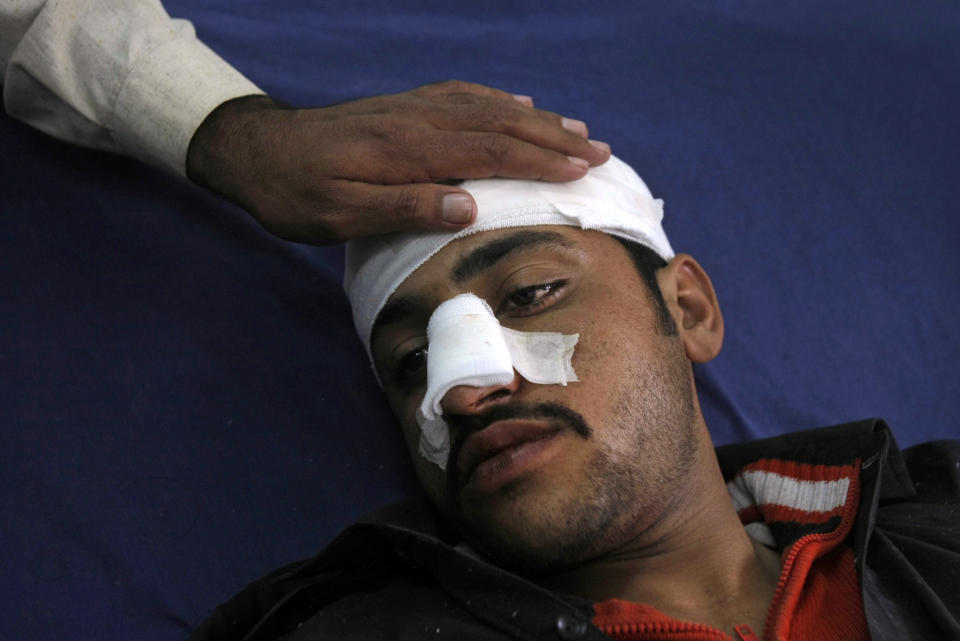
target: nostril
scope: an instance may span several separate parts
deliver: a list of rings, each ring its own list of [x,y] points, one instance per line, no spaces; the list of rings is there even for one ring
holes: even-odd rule
[[[512,396],[514,390],[510,387],[497,387],[499,388],[490,389],[488,393],[483,394],[476,398],[471,408],[472,412],[483,412],[490,407],[499,404],[500,401],[505,401]]]
[[[499,399],[510,395],[510,392],[506,389],[501,388],[492,392],[488,395],[482,399],[482,402],[489,402],[499,400]]]
[[[489,406],[506,400],[514,394],[517,388],[517,381],[515,377],[510,383],[478,387],[467,385],[459,385],[448,390],[441,399],[441,413],[464,414],[471,414],[480,412]]]

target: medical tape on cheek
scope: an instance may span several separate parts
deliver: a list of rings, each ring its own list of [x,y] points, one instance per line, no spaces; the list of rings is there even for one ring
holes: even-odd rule
[[[448,391],[457,386],[483,387],[508,384],[514,379],[514,370],[531,382],[541,384],[565,384],[578,380],[572,365],[572,356],[579,334],[568,335],[552,332],[524,332],[502,327],[487,303],[473,294],[462,294],[441,304],[433,313],[428,323],[427,390],[416,416],[421,429],[419,452],[428,460],[445,469],[450,450],[449,429],[442,417],[441,401]]]

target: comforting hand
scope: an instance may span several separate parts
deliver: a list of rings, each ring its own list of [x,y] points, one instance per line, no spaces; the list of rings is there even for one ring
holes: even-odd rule
[[[264,96],[242,97],[219,106],[202,124],[191,141],[187,161],[187,176],[248,210],[269,231],[285,239],[314,244],[334,243],[369,234],[416,229],[455,230],[471,224],[475,217],[475,202],[465,191],[437,181],[497,176],[562,181],[582,178],[588,166],[602,164],[611,156],[608,145],[587,139],[586,124],[533,108],[531,99],[475,84],[449,81],[398,94],[373,97],[323,108],[292,109]]]

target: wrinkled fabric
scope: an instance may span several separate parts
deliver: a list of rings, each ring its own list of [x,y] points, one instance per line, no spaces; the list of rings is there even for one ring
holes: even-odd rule
[[[186,175],[186,153],[194,132],[213,109],[232,98],[263,92],[197,38],[191,22],[171,18],[158,0],[19,0],[0,3],[0,81],[3,85],[3,102],[7,113],[56,138],[79,145],[129,155],[177,174]]]

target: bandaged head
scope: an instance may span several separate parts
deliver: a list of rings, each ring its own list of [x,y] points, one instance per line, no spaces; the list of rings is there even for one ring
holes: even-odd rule
[[[352,308],[355,327],[370,356],[370,334],[378,313],[398,287],[417,269],[449,243],[470,234],[497,229],[545,225],[567,225],[603,232],[637,242],[650,248],[666,260],[672,259],[673,253],[662,226],[663,200],[653,198],[648,188],[629,165],[612,156],[605,164],[591,169],[584,178],[573,182],[559,183],[497,178],[465,181],[459,186],[471,193],[477,203],[478,215],[474,226],[455,232],[412,232],[388,234],[357,239],[347,244],[344,286]]]
[[[613,156],[603,165],[590,169],[585,177],[574,182],[558,183],[510,179],[465,180],[460,186],[472,194],[477,204],[478,213],[475,225],[457,232],[406,232],[362,238],[348,243],[344,286],[352,307],[355,327],[372,361],[371,332],[378,314],[394,292],[413,272],[451,242],[470,234],[498,229],[547,225],[565,225],[600,231],[646,245],[667,261],[673,253],[662,227],[663,202],[653,198],[647,186],[629,166]],[[450,445],[441,440],[446,432],[442,422],[429,408],[438,406],[439,398],[431,398],[429,388],[419,420],[423,433],[420,450],[427,458],[441,465]],[[516,370],[524,345],[543,344],[546,338],[520,337],[520,349],[508,335],[506,339]],[[573,345],[558,339],[557,356],[568,361]],[[481,307],[477,317],[482,323],[497,322],[490,313],[484,321]],[[577,380],[561,374],[554,382]],[[467,376],[460,384],[480,385]],[[512,376],[509,354],[505,357],[508,375]]]

